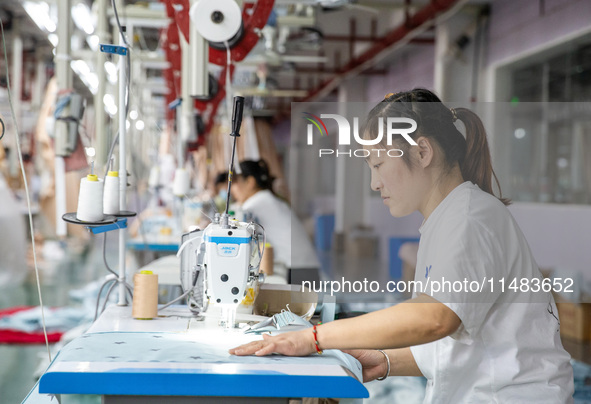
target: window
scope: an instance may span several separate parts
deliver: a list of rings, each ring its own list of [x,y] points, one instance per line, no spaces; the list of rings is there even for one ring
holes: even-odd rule
[[[502,185],[504,193],[516,201],[560,203],[591,204],[591,160],[588,155],[591,151],[591,44],[561,46],[561,53],[528,62],[520,62],[518,67],[509,68],[510,90],[508,97],[509,105],[501,108],[507,115],[496,114],[497,120],[504,116],[507,122],[499,125],[501,130],[495,133],[506,138],[499,142],[505,151],[504,161],[508,162],[509,167],[504,169]]]

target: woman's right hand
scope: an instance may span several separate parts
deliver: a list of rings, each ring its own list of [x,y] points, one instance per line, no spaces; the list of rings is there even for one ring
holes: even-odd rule
[[[387,361],[383,354],[377,350],[371,350],[364,349],[360,350],[344,350],[342,351],[354,357],[362,364],[363,383],[368,382],[384,376],[387,371]]]

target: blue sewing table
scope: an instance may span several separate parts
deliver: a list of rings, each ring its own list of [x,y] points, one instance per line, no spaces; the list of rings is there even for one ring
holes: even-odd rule
[[[126,245],[130,250],[139,251],[147,251],[169,253],[177,253],[179,246],[178,240],[169,239],[161,240],[155,240],[149,239],[145,241],[140,238],[135,238],[127,241]]]
[[[62,349],[40,380],[38,389],[40,394],[91,394],[103,396],[103,403],[110,404],[129,403],[218,403],[222,402],[265,403],[287,403],[290,397],[324,397],[358,399],[368,397],[368,392],[354,374],[360,375],[359,363],[339,351],[326,351],[327,355],[298,358],[275,355],[267,357],[237,357],[228,354],[227,349],[261,337],[245,334],[239,329],[226,330],[218,326],[215,310],[207,313],[204,320],[196,321],[185,307],[173,306],[162,312],[167,316],[151,320],[136,320],[131,317],[131,307],[109,307],[88,332],[71,342]]]

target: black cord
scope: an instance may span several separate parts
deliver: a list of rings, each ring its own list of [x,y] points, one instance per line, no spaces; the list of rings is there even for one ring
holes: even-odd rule
[[[0,123],[2,127],[2,128],[0,136],[0,140],[4,137],[5,131],[5,126],[4,122],[0,117]]]

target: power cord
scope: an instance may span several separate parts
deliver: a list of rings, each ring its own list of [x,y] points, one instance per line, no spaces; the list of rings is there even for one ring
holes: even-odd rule
[[[123,41],[128,48],[130,47],[125,36],[124,34],[123,36],[123,31],[120,21],[115,0],[111,0],[112,7],[114,12],[114,14],[119,31],[123,39]]]
[[[158,311],[160,311],[170,306],[190,294],[193,290],[192,288],[191,288],[176,298],[162,306],[161,305],[158,309]]]
[[[0,20],[0,27],[2,35],[4,57],[7,67],[6,81],[7,79],[7,90],[11,113],[15,129],[16,139],[16,143],[19,161],[24,183],[27,205],[33,254],[34,266],[38,293],[41,311],[41,315],[42,325],[49,361],[52,361],[49,345],[44,314],[44,308],[40,284],[40,280],[36,254],[35,235],[34,230],[30,196],[24,164],[20,144],[21,142],[17,119],[14,109],[10,87],[10,75],[8,71],[8,61],[3,22]],[[4,124],[2,121],[2,138],[4,135]]]
[[[98,316],[98,309],[99,307],[101,294],[105,286],[110,283],[115,282],[116,285],[116,278],[110,278],[112,279],[107,279],[101,286],[98,293],[97,298],[95,309],[94,321],[96,321],[96,320]],[[106,300],[108,300],[108,295],[107,293]]]
[[[118,277],[118,275],[110,266],[107,261],[106,256],[106,244],[107,232],[104,233],[103,246],[103,261],[106,268],[106,269],[114,275]],[[133,299],[133,294],[131,285],[126,282],[123,283],[131,296]]]

